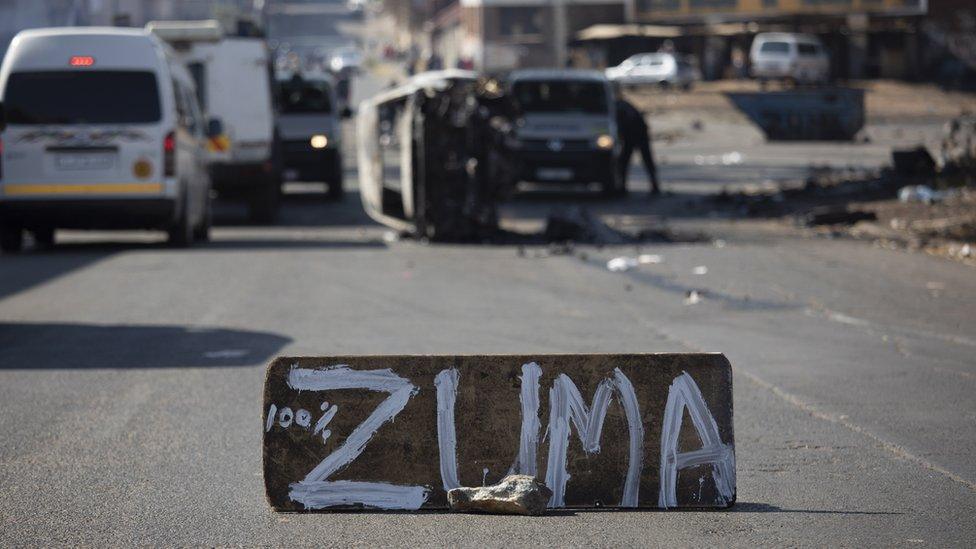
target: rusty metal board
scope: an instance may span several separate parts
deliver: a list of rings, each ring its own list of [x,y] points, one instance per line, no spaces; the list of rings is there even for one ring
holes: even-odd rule
[[[554,491],[549,507],[724,508],[733,505],[736,495],[731,366],[723,354],[694,354],[519,355],[279,357],[267,367],[262,427],[264,477],[268,501],[276,511],[348,509],[414,510],[447,508],[446,489],[494,483],[510,473],[533,474]]]

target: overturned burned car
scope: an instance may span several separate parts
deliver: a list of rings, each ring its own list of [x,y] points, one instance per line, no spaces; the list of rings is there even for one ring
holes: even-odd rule
[[[496,80],[478,78],[474,72],[450,70],[424,73],[361,104],[358,116],[358,154],[362,200],[367,213],[377,221],[397,230],[421,237],[444,241],[465,241],[488,237],[498,229],[497,203],[515,188],[519,169],[517,162],[506,150],[506,140],[512,133],[513,105]]]

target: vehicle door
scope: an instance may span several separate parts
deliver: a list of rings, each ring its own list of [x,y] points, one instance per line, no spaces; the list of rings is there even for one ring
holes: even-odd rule
[[[209,166],[210,159],[207,147],[206,125],[207,121],[204,116],[198,100],[198,94],[189,88],[184,88],[194,139],[193,156],[193,176],[197,190],[196,194],[200,197],[204,209],[210,199],[210,189]]]
[[[658,56],[654,55],[645,55],[640,57],[633,72],[636,80],[642,83],[657,83],[657,74],[659,62]]]
[[[803,81],[807,81],[820,80],[825,73],[823,65],[823,52],[821,47],[815,43],[807,42],[797,42],[797,58],[795,62],[797,69],[797,73]]]
[[[177,167],[176,174],[181,185],[186,193],[186,203],[192,219],[196,219],[202,210],[202,192],[206,182],[201,176],[205,171],[205,167],[201,152],[202,143],[201,139],[202,123],[193,93],[187,85],[177,79],[173,83],[177,114],[175,134]]]

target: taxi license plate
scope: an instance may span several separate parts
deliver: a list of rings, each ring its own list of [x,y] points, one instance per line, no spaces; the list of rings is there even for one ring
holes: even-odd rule
[[[114,155],[110,154],[84,153],[73,153],[69,154],[59,154],[56,158],[56,165],[58,169],[65,170],[92,170],[109,169],[114,166]]]

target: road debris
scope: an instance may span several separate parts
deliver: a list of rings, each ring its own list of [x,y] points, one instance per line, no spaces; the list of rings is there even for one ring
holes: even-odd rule
[[[685,305],[695,305],[700,303],[703,299],[703,293],[698,290],[690,290],[686,292],[684,302]]]
[[[697,266],[692,269],[692,273],[695,275],[705,275],[709,272],[707,266],[701,265]]]
[[[528,475],[509,475],[496,485],[470,488],[462,487],[449,490],[447,495],[450,508],[455,511],[467,512],[472,511],[497,514],[541,515],[546,512],[548,502],[552,496],[552,491],[543,483]]]
[[[606,268],[612,272],[624,272],[636,268],[640,265],[659,264],[663,262],[663,257],[657,254],[641,254],[635,257],[627,256],[616,257],[607,261]]]
[[[901,188],[898,193],[899,201],[904,203],[911,202],[919,202],[929,204],[942,201],[953,196],[955,192],[951,190],[942,191],[938,191],[927,185],[909,185]]]
[[[952,184],[959,186],[976,184],[976,114],[970,112],[961,115],[949,121],[946,125],[940,148],[940,158],[942,165],[941,175]]]
[[[895,171],[898,175],[909,176],[928,176],[934,174],[936,169],[936,163],[934,159],[924,146],[919,146],[911,149],[897,149],[892,151],[892,163]]]
[[[639,263],[638,259],[633,257],[616,257],[607,261],[606,268],[612,272],[622,272],[630,270],[637,267]]]
[[[850,225],[862,221],[873,221],[877,219],[877,215],[873,212],[856,209],[850,209],[846,206],[836,207],[828,206],[814,209],[799,217],[801,223],[807,226],[830,225]]]
[[[611,227],[597,217],[592,216],[589,211],[582,207],[574,207],[555,211],[548,216],[544,233],[545,239],[549,242],[566,242],[612,244],[622,244],[634,242],[639,239],[639,235],[629,235]]]

